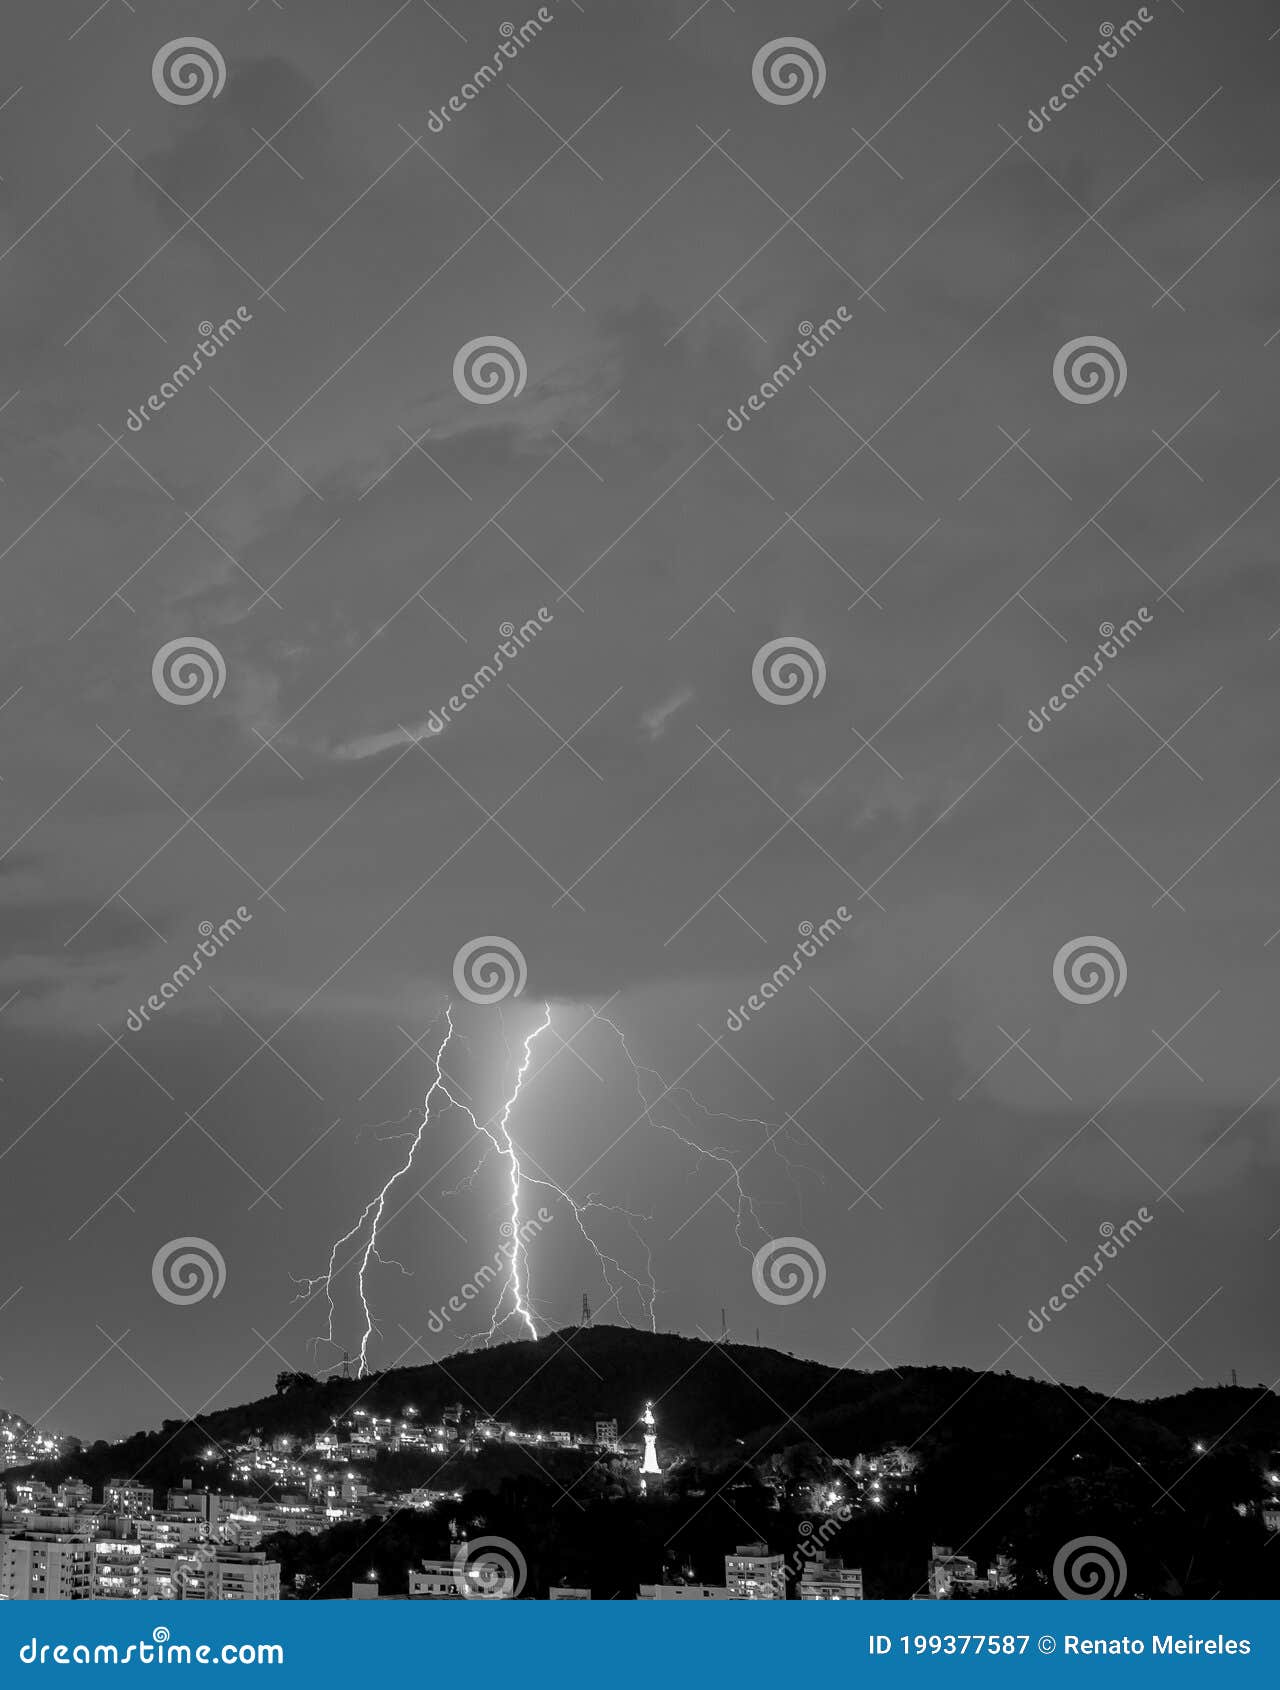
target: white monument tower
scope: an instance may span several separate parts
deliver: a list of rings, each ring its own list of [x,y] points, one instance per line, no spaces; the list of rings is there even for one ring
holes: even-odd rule
[[[641,1471],[642,1475],[659,1475],[661,1471],[656,1456],[656,1424],[651,1403],[646,1403],[642,1420],[645,1451]]]

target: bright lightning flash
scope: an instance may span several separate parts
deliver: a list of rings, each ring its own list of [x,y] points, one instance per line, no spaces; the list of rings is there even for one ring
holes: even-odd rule
[[[530,1285],[527,1208],[523,1200],[526,1188],[544,1189],[565,1204],[596,1258],[613,1303],[632,1291],[651,1330],[656,1330],[656,1286],[651,1248],[638,1224],[652,1218],[588,1194],[580,1199],[550,1176],[512,1134],[511,1118],[531,1072],[535,1044],[552,1026],[552,1009],[547,1002],[540,1022],[524,1037],[512,1090],[493,1117],[482,1124],[445,1075],[445,1059],[457,1035],[451,1004],[445,1010],[445,1031],[432,1062],[434,1076],[424,1098],[422,1117],[403,1160],[361,1212],[355,1223],[332,1243],[325,1272],[299,1281],[301,1298],[323,1294],[328,1314],[323,1341],[337,1346],[335,1280],[352,1264],[363,1322],[358,1351],[357,1374],[362,1377],[370,1370],[369,1350],[378,1329],[369,1296],[370,1269],[377,1266],[405,1267],[381,1251],[382,1232],[413,1198],[390,1209],[393,1191],[412,1171],[431,1124],[451,1109],[461,1112],[487,1144],[478,1164],[453,1190],[471,1185],[493,1152],[505,1165],[509,1189],[508,1218],[501,1230],[504,1240],[497,1253],[507,1267],[483,1342],[491,1341],[508,1321],[515,1321],[531,1339],[540,1337]],[[768,1238],[743,1178],[744,1166],[764,1149],[771,1150],[791,1175],[795,1168],[778,1146],[784,1128],[765,1121],[722,1115],[707,1109],[688,1088],[668,1084],[658,1072],[636,1061],[617,1022],[591,1011],[591,1021],[610,1027],[633,1074],[641,1111],[634,1122],[672,1135],[698,1158],[724,1168],[724,1179],[706,1201],[720,1200],[732,1211],[736,1241],[750,1253],[743,1226],[748,1222]],[[707,1117],[764,1129],[768,1137],[748,1156],[702,1143],[670,1124],[658,1109],[667,1100],[691,1133],[697,1129],[688,1105]],[[596,1211],[621,1219],[644,1254],[644,1272],[634,1273],[604,1247],[587,1222]],[[660,1088],[651,1097],[642,1081],[646,1076]]]

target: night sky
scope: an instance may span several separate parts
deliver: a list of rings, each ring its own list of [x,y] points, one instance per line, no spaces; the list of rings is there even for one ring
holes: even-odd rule
[[[1277,516],[1280,186],[1273,6],[1150,0],[1150,21],[1037,133],[1027,122],[1131,12],[1068,0],[554,1],[550,21],[438,134],[428,124],[527,12],[485,0],[9,1],[0,64],[0,563],[0,1406],[94,1438],[264,1394],[280,1368],[331,1368],[363,1330],[350,1270],[337,1277],[334,1345],[322,1300],[295,1300],[409,1149],[451,998],[459,1028],[448,1070],[483,1122],[502,1107],[524,1039],[552,1007],[509,1128],[534,1169],[584,1202],[613,1266],[605,1277],[563,1202],[530,1250],[530,1294],[541,1328],[576,1320],[584,1288],[604,1320],[644,1323],[645,1247],[651,1248],[661,1329],[752,1338],[836,1365],[963,1364],[1149,1397],[1227,1378],[1274,1380],[1280,936]],[[426,1322],[494,1253],[511,1198],[504,1164],[454,1109],[433,1120],[386,1213],[370,1364],[422,1362],[487,1329],[491,1298],[436,1337]],[[519,947],[528,984],[499,1011],[457,998],[454,954],[486,934]],[[816,47],[826,74],[817,97],[773,102],[752,85],[756,53],[784,29]],[[154,1289],[156,1252],[186,1236],[210,1241],[227,1265],[221,1294],[178,1306]],[[496,404],[470,403],[453,380],[459,349],[495,335],[519,347],[528,379]],[[152,60],[183,35],[216,44],[226,85],[189,105],[160,97]],[[152,684],[156,653],[195,636],[226,665],[218,695],[175,707]],[[1081,1005],[1054,986],[1059,950],[1093,935],[1124,956],[1124,991]],[[1120,349],[1124,386],[1093,403],[1070,403],[1053,380],[1058,349],[1082,337]],[[823,1260],[822,1294],[779,1305],[753,1288],[755,1252],[790,1237]],[[782,708],[752,683],[755,654],[783,637],[818,648],[825,684]],[[1026,1320],[1142,1208],[1142,1234],[1038,1335]],[[851,919],[738,1032],[726,1018],[842,905]],[[1141,632],[1043,729],[1027,721],[1142,606]],[[252,916],[139,1031],[127,1019],[238,908]],[[436,735],[429,719],[542,606],[542,630]],[[126,420],[239,307],[240,330],[141,427]],[[842,325],[741,427],[726,422],[825,319]],[[676,1082],[646,1118],[606,1002],[654,1096]]]

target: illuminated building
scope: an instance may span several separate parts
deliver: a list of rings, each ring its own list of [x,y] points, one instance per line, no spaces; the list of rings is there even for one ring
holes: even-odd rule
[[[173,1596],[185,1600],[280,1600],[280,1564],[268,1561],[264,1553],[237,1551],[222,1547],[205,1546],[191,1553],[168,1557],[153,1557],[150,1564],[153,1577],[162,1582],[166,1570],[159,1563],[167,1562]]]
[[[841,1559],[822,1556],[808,1560],[803,1568],[798,1592],[800,1600],[864,1600],[862,1569],[845,1567]]]
[[[595,1424],[595,1446],[615,1454],[618,1448],[618,1427],[616,1418],[605,1420],[597,1420]]]
[[[660,1584],[648,1585],[642,1584],[639,1588],[639,1600],[683,1600],[692,1601],[732,1599],[733,1594],[727,1587],[698,1584]]]
[[[191,1509],[154,1511],[133,1521],[133,1534],[146,1552],[150,1554],[162,1553],[169,1549],[204,1538],[207,1534],[204,1519]]]
[[[455,1578],[453,1560],[423,1560],[421,1570],[411,1570],[408,1575],[408,1593],[411,1598],[430,1600],[462,1600]]]
[[[88,1600],[92,1592],[92,1549],[86,1538],[67,1532],[7,1532],[0,1535],[0,1595],[15,1600]]]
[[[408,1572],[408,1593],[411,1598],[435,1600],[461,1600],[465,1597],[492,1600],[510,1599],[513,1595],[511,1580],[501,1575],[494,1577],[495,1568],[482,1557],[472,1558],[468,1541],[455,1539],[451,1544],[451,1557],[447,1560],[422,1560],[421,1570]]]
[[[136,1540],[120,1538],[101,1538],[93,1541],[91,1558],[92,1600],[137,1600],[143,1597],[143,1546]]]
[[[971,1558],[955,1554],[949,1547],[933,1545],[931,1553],[929,1583],[931,1595],[936,1599],[945,1599],[949,1597],[953,1588],[967,1589],[977,1582],[977,1570],[975,1561]]]
[[[36,1479],[25,1479],[17,1482],[15,1486],[15,1496],[19,1509],[52,1508],[55,1502],[54,1493],[44,1481]]]
[[[267,1560],[265,1553],[240,1553],[219,1549],[214,1560],[213,1600],[280,1600],[280,1563]]]
[[[62,1455],[72,1453],[80,1448],[79,1440],[66,1437],[55,1432],[42,1431],[19,1416],[0,1409],[0,1472],[32,1462],[56,1458]]]
[[[190,1481],[185,1481],[181,1490],[170,1490],[167,1499],[168,1518],[172,1519],[179,1515],[188,1515],[204,1524],[210,1535],[219,1535],[225,1524],[226,1518],[237,1509],[236,1497],[206,1490],[191,1489]]]
[[[152,1513],[155,1506],[155,1490],[132,1481],[108,1483],[104,1488],[104,1502],[111,1512],[128,1516],[140,1516]]]
[[[732,1598],[748,1600],[776,1600],[785,1598],[784,1558],[781,1554],[771,1555],[766,1544],[755,1543],[738,1546],[733,1554],[725,1557],[726,1585]]]
[[[935,1599],[947,1599],[956,1591],[972,1597],[984,1596],[994,1590],[1011,1589],[1015,1585],[1010,1563],[1005,1556],[998,1556],[984,1577],[978,1574],[976,1563],[972,1558],[953,1553],[949,1547],[933,1545],[930,1564],[929,1583],[930,1596]]]

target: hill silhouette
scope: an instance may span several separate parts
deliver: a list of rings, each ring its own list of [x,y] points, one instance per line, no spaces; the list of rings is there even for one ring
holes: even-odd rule
[[[1192,1444],[1203,1443],[1219,1459],[1229,1453],[1264,1459],[1280,1449],[1280,1397],[1263,1387],[1210,1387],[1150,1400],[1111,1399],[1085,1388],[954,1367],[909,1367],[871,1371],[835,1368],[761,1347],[600,1325],[455,1354],[427,1365],[397,1368],[358,1379],[290,1377],[300,1382],[276,1394],[137,1434],[117,1444],[95,1443],[68,1460],[85,1473],[105,1461],[112,1474],[132,1462],[137,1469],[161,1460],[164,1443],[182,1430],[183,1457],[192,1444],[317,1433],[358,1406],[376,1414],[399,1415],[411,1405],[430,1423],[451,1403],[527,1430],[556,1428],[590,1436],[597,1418],[616,1418],[625,1437],[650,1399],[658,1405],[661,1446],[707,1459],[744,1452],[755,1458],[805,1439],[840,1457],[897,1444],[914,1445],[924,1459],[1012,1440],[1033,1447],[1075,1438],[1112,1439],[1181,1466]]]
[[[838,1369],[764,1348],[600,1325],[448,1356],[439,1362],[348,1379],[285,1374],[275,1395],[82,1451],[34,1470],[54,1480],[72,1471],[96,1485],[126,1474],[163,1488],[186,1477],[227,1487],[207,1449],[282,1434],[307,1438],[356,1409],[398,1417],[411,1405],[429,1425],[452,1403],[528,1431],[559,1429],[591,1437],[597,1418],[617,1418],[621,1435],[638,1441],[637,1421],[647,1400],[656,1403],[661,1464],[671,1472],[666,1495],[643,1503],[587,1454],[497,1446],[471,1458],[417,1453],[381,1457],[369,1478],[378,1490],[433,1483],[466,1492],[458,1513],[466,1531],[509,1529],[523,1544],[537,1536],[542,1584],[566,1575],[590,1584],[593,1557],[625,1549],[635,1577],[654,1579],[672,1544],[684,1545],[699,1577],[717,1578],[716,1558],[748,1532],[795,1541],[800,1490],[765,1488],[766,1474],[831,1473],[830,1461],[904,1444],[921,1460],[916,1490],[873,1518],[859,1513],[830,1545],[868,1566],[868,1595],[911,1595],[920,1585],[931,1541],[962,1545],[980,1561],[1006,1549],[1018,1565],[1020,1594],[1043,1589],[1057,1548],[1086,1531],[1124,1544],[1131,1571],[1130,1595],[1278,1595],[1280,1558],[1262,1553],[1269,1539],[1260,1515],[1269,1471],[1280,1467],[1280,1397],[1264,1387],[1209,1387],[1146,1401],[1114,1400],[1078,1387],[960,1368]],[[386,1523],[357,1522],[310,1539],[276,1540],[275,1550],[292,1570],[310,1569],[316,1593],[345,1594],[352,1564],[377,1542],[394,1564],[390,1589],[419,1556],[446,1552],[446,1521],[438,1514]]]

